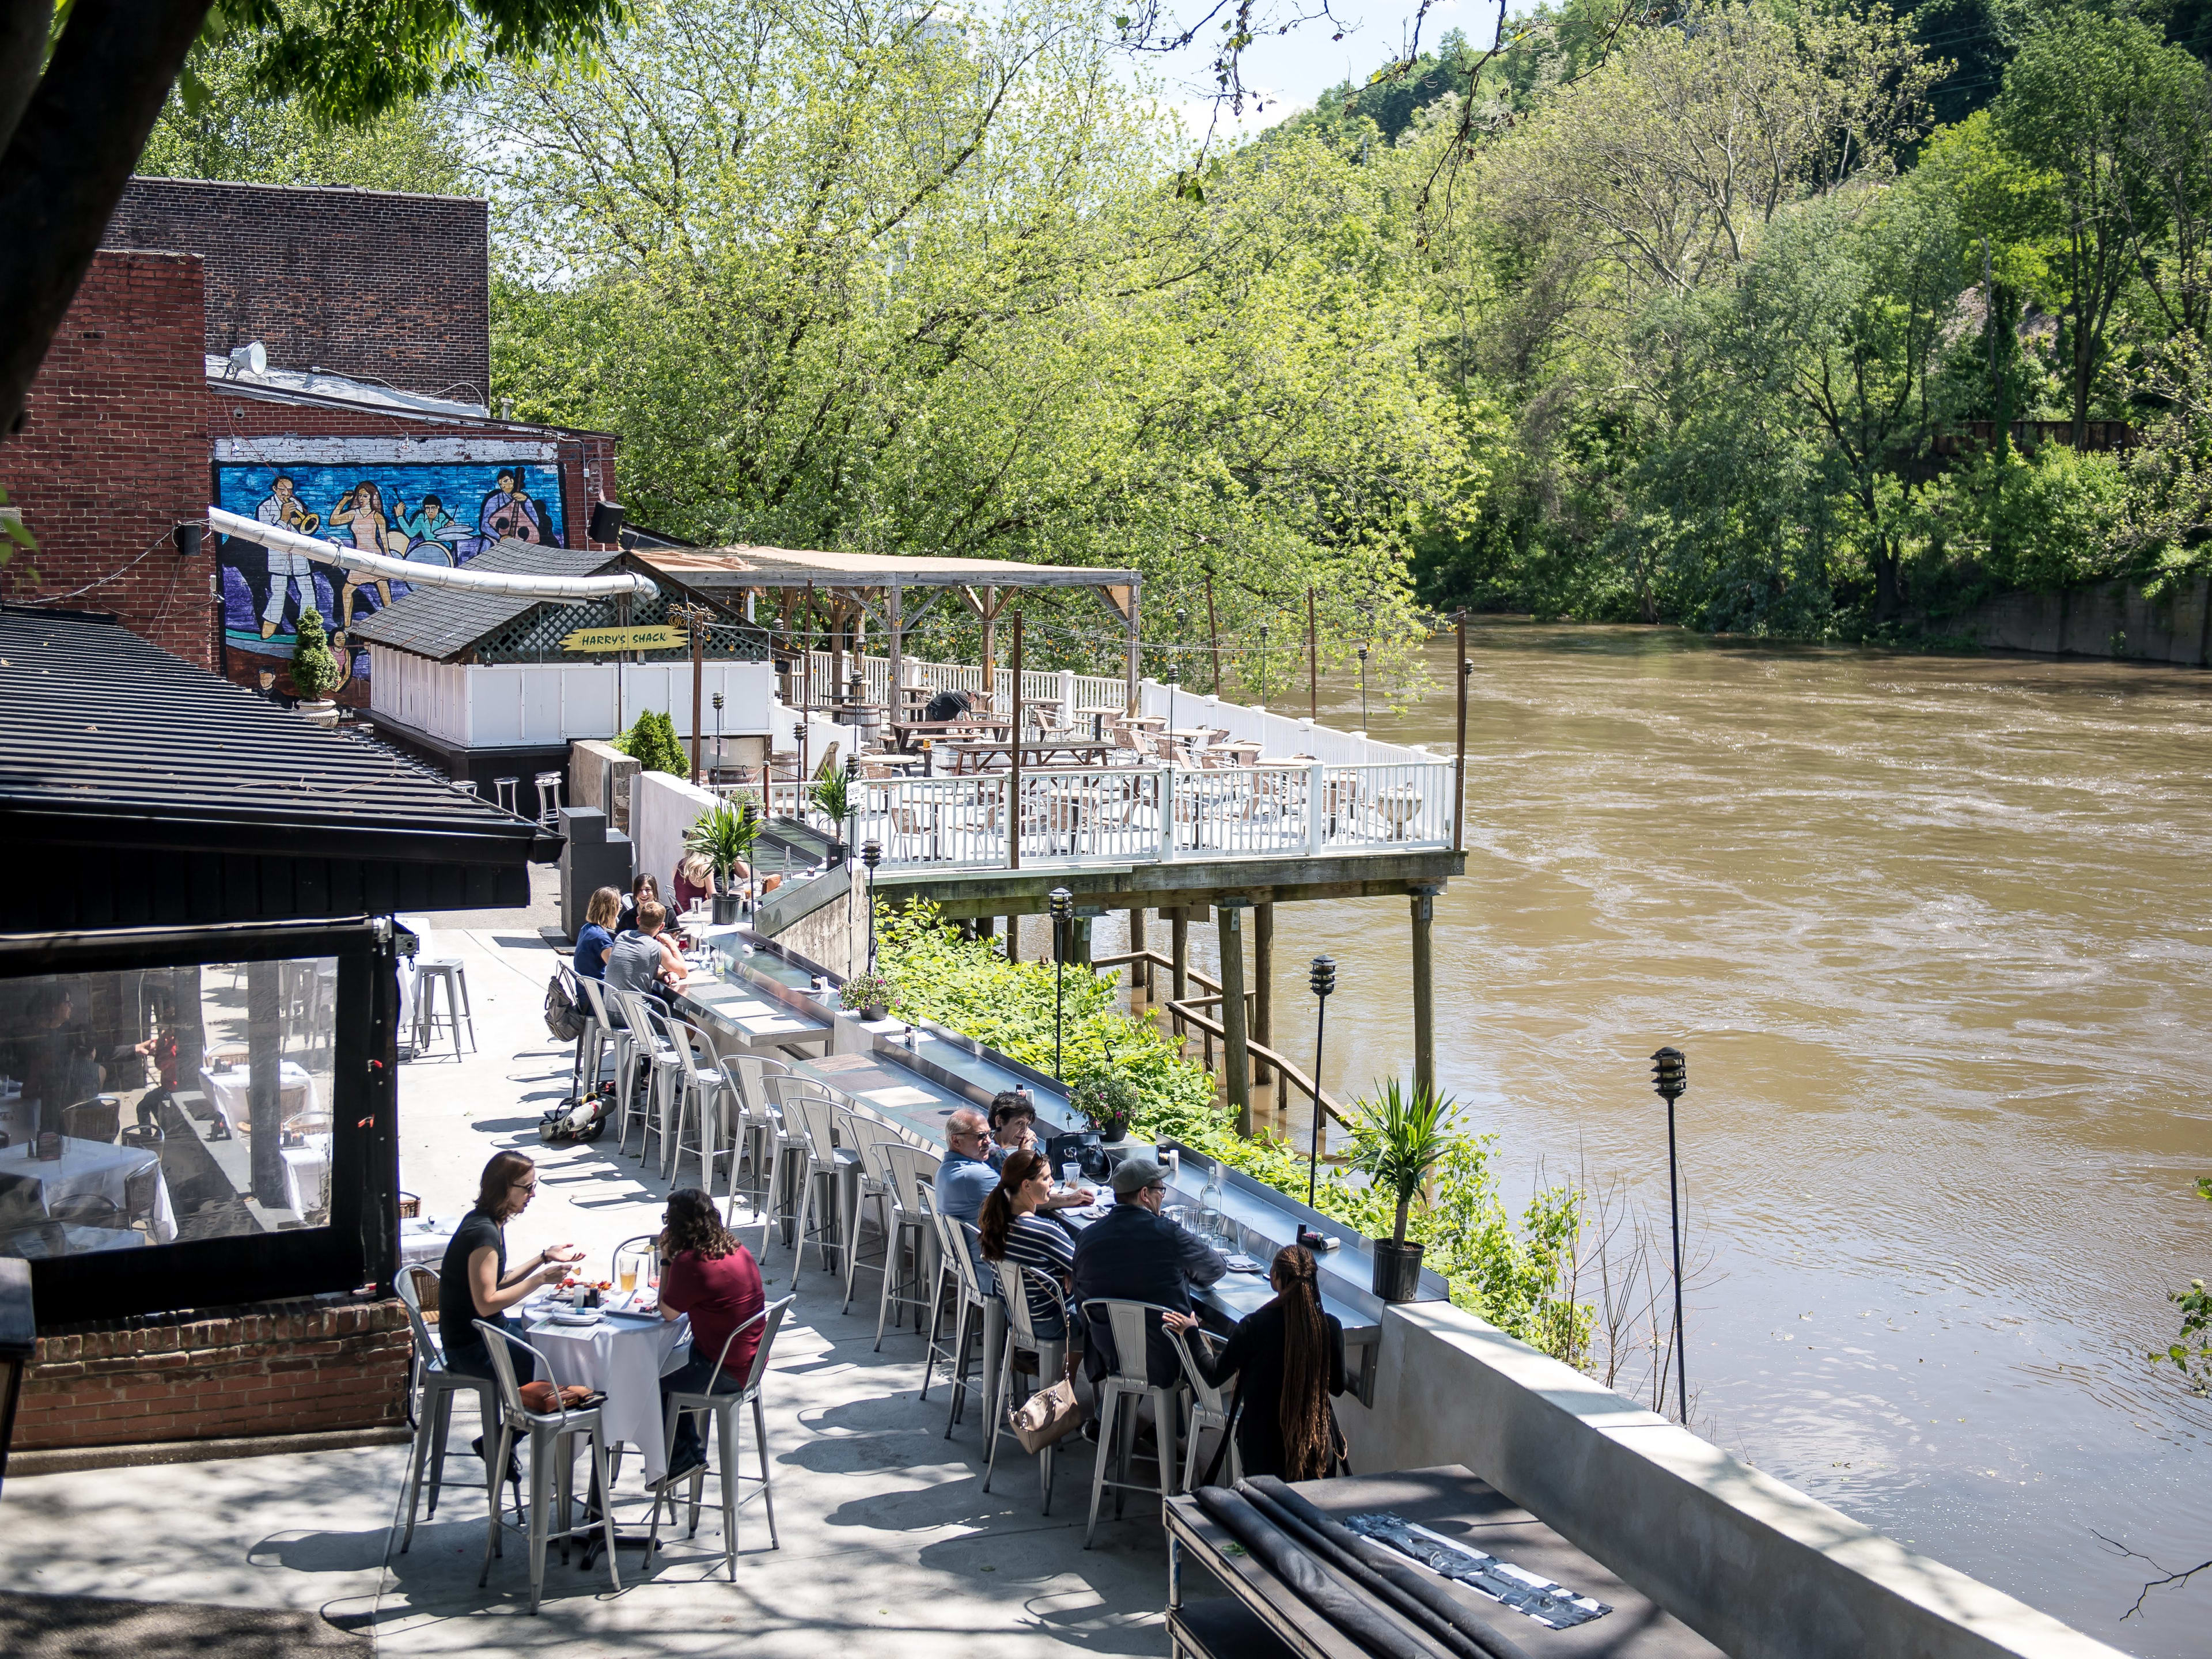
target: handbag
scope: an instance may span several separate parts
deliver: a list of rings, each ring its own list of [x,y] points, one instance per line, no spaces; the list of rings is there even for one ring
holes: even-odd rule
[[[1066,1437],[1080,1425],[1084,1416],[1073,1388],[1074,1356],[1071,1351],[1062,1378],[1037,1391],[1010,1414],[1010,1425],[1025,1452],[1034,1455]]]
[[[518,1392],[525,1409],[538,1414],[550,1414],[561,1410],[578,1410],[597,1403],[605,1398],[604,1395],[580,1385],[566,1385],[556,1391],[554,1384],[546,1381],[538,1380],[521,1384]]]

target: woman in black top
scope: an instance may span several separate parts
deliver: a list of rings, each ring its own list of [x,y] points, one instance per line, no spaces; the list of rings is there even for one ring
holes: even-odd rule
[[[1236,1440],[1245,1477],[1269,1474],[1291,1481],[1322,1478],[1333,1471],[1337,1433],[1328,1397],[1345,1392],[1342,1326],[1322,1310],[1315,1258],[1303,1248],[1290,1245],[1277,1252],[1270,1278],[1277,1297],[1240,1322],[1218,1360],[1209,1362],[1195,1345],[1192,1357],[1214,1387],[1237,1376]],[[1200,1323],[1194,1316],[1170,1312],[1162,1316],[1170,1328],[1187,1334]]]
[[[440,1333],[445,1364],[453,1371],[488,1379],[495,1375],[484,1336],[473,1324],[477,1317],[507,1325],[506,1309],[521,1301],[541,1284],[556,1283],[583,1252],[568,1244],[549,1245],[520,1270],[508,1272],[503,1225],[528,1206],[538,1179],[533,1160],[511,1150],[496,1154],[483,1169],[477,1205],[453,1234],[442,1261],[440,1285]],[[519,1382],[528,1380],[534,1369],[529,1356],[510,1349]]]

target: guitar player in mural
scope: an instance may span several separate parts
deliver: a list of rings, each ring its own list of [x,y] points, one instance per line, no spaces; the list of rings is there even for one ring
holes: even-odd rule
[[[488,547],[507,537],[531,544],[544,544],[546,539],[538,504],[532,499],[516,471],[504,469],[497,474],[494,489],[484,497],[480,509],[479,527],[483,545]]]

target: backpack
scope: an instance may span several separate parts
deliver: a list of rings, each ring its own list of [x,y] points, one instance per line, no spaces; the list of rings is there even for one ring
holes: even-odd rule
[[[600,1139],[614,1109],[611,1090],[591,1095],[580,1102],[568,1100],[544,1112],[539,1127],[540,1140],[545,1144],[590,1143]]]
[[[576,1042],[583,1035],[585,1022],[580,1010],[564,986],[561,974],[557,970],[550,980],[544,1006],[544,1015],[549,1031],[554,1038],[565,1042]]]

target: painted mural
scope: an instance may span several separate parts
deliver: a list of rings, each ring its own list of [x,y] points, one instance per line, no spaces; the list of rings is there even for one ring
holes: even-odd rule
[[[450,567],[463,564],[503,538],[563,546],[558,466],[541,460],[492,460],[460,463],[216,464],[216,504],[228,510],[328,542],[409,561]],[[340,644],[359,619],[411,591],[404,580],[356,576],[300,554],[270,550],[240,538],[225,538],[220,559],[225,640],[231,661],[258,659],[258,679],[265,690],[289,661],[300,612],[312,606],[323,618],[342,669],[353,679],[368,674],[368,652]]]

